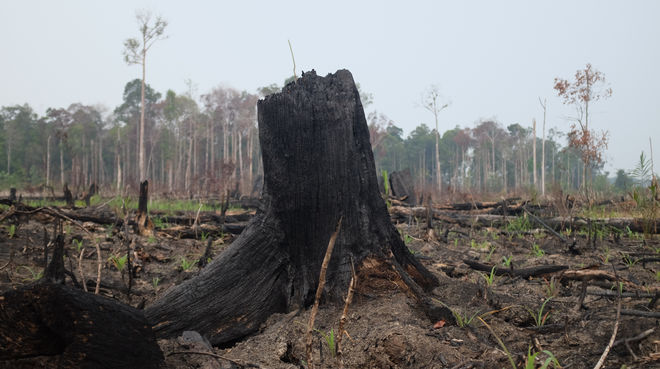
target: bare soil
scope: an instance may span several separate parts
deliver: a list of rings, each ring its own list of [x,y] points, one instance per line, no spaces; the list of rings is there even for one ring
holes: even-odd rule
[[[549,351],[564,368],[592,368],[608,344],[615,326],[618,298],[617,281],[602,279],[590,281],[581,307],[579,302],[583,283],[564,277],[562,272],[527,279],[499,276],[488,286],[486,273],[473,270],[462,261],[468,259],[503,268],[504,259],[509,258],[515,269],[544,265],[566,265],[570,271],[589,268],[609,273],[623,283],[622,310],[657,312],[654,296],[660,289],[660,240],[635,234],[602,233],[593,245],[584,233],[572,232],[568,245],[541,229],[520,230],[468,227],[436,223],[436,235],[449,229],[447,242],[428,239],[425,225],[413,223],[397,225],[409,248],[441,282],[431,295],[435,304],[448,306],[464,322],[460,325],[455,316],[431,322],[414,301],[392,281],[383,280],[377,291],[360,284],[349,310],[342,356],[346,368],[511,368],[508,350],[517,367],[522,367],[529,351],[538,352],[537,367],[545,361]],[[200,270],[196,264],[185,269],[187,262],[201,258],[208,242],[201,239],[179,239],[157,231],[155,237],[138,237],[130,231],[128,238],[121,229],[86,222],[84,226],[93,236],[72,224],[66,224],[66,265],[79,281],[77,239],[83,242],[83,273],[92,292],[96,283],[97,257],[92,237],[100,243],[103,262],[100,293],[137,307],[145,307],[170,287],[194,276]],[[304,338],[310,310],[273,315],[262,327],[259,333],[241,340],[230,347],[210,348],[204,343],[182,337],[159,341],[169,368],[302,368],[305,364]],[[31,216],[5,220],[0,232],[0,292],[32,283],[44,266],[44,229],[52,237],[54,226],[50,218]],[[660,332],[657,318],[621,314],[616,340],[633,338],[648,330],[654,330],[644,338],[615,344],[606,360],[605,368],[660,368]],[[315,367],[336,368],[338,364],[323,336],[336,333],[343,306],[322,304],[315,322],[313,362]],[[127,294],[128,274],[126,268],[121,273],[109,258],[125,254],[126,242],[133,242],[138,265],[129,298]],[[230,234],[212,240],[212,258],[220,254],[233,239]],[[12,221],[15,227],[11,238],[9,228]]]

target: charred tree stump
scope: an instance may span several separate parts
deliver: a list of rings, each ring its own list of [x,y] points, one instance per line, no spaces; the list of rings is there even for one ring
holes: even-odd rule
[[[413,183],[410,171],[406,169],[407,170],[392,172],[389,177],[390,186],[393,196],[401,199],[408,204],[413,206],[417,204],[417,200],[415,195]]]
[[[146,180],[140,183],[140,191],[139,198],[138,209],[135,220],[136,224],[136,233],[137,233],[143,236],[149,236],[153,235],[154,225],[151,219],[149,218],[147,206],[148,202],[148,181]]]
[[[164,360],[152,330],[141,311],[102,296],[90,294],[61,284],[46,283],[31,285],[15,291],[10,291],[0,296],[0,367],[17,368],[159,368]]]
[[[75,207],[75,203],[73,197],[73,196],[69,188],[67,183],[65,183],[63,188],[64,198],[66,203],[68,207],[74,208]]]
[[[98,187],[95,182],[90,185],[88,192],[84,194],[83,198],[87,207],[91,206],[90,205],[90,203],[91,197],[95,195],[98,190]]]
[[[9,202],[11,203],[15,203],[17,200],[16,191],[17,193],[16,188],[10,188]]]
[[[438,280],[415,259],[405,246],[389,217],[385,203],[379,193],[374,161],[369,141],[369,130],[352,74],[344,69],[325,77],[320,77],[313,71],[285,87],[281,93],[270,95],[258,103],[259,137],[262,149],[264,173],[263,206],[241,234],[225,251],[202,270],[199,275],[169,290],[145,311],[159,336],[172,337],[186,330],[194,330],[208,337],[212,344],[218,345],[232,342],[256,331],[271,314],[308,306],[313,303],[326,247],[339,219],[344,216],[327,272],[325,301],[343,303],[343,296],[352,278],[351,261],[355,262],[361,283],[370,286],[369,279],[388,278],[389,282],[372,285],[392,285],[391,281],[405,289],[418,292],[437,286]]]

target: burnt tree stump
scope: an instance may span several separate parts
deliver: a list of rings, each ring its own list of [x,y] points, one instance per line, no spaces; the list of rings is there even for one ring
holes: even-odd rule
[[[154,225],[152,221],[148,215],[148,181],[146,180],[140,183],[140,191],[139,196],[138,209],[135,220],[136,224],[135,232],[143,236],[149,236],[153,235]]]
[[[413,180],[411,175],[409,169],[404,170],[392,172],[389,177],[390,184],[390,188],[393,196],[400,198],[404,198],[404,202],[410,205],[417,205],[417,201],[414,190]]]
[[[46,283],[27,286],[15,291],[9,291],[0,296],[0,368],[32,368],[36,367],[57,368],[159,368],[164,359],[151,328],[141,311],[113,300],[97,295],[90,294],[61,284]]]
[[[379,192],[368,128],[361,102],[351,73],[345,69],[324,77],[317,76],[314,70],[283,88],[282,92],[270,95],[258,103],[259,137],[263,155],[264,180],[263,197],[264,204],[239,237],[220,255],[202,270],[199,275],[169,290],[144,311],[159,336],[176,336],[185,330],[194,330],[208,337],[212,344],[219,345],[232,342],[256,331],[271,314],[308,306],[313,303],[322,262],[329,240],[339,219],[344,217],[328,269],[325,296],[325,302],[342,302],[351,279],[351,261],[355,263],[362,284],[369,284],[369,277],[381,280],[376,285],[391,287],[393,282],[405,289],[419,291],[438,285],[437,279],[415,259],[406,247],[390,220],[386,206]]]
[[[65,183],[63,187],[64,198],[66,203],[68,207],[73,208],[75,208],[75,204],[73,196],[69,188],[67,183]]]

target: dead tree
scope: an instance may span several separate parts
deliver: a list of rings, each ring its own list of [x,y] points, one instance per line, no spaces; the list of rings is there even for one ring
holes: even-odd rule
[[[215,345],[231,342],[256,331],[271,314],[308,306],[313,303],[322,262],[329,239],[339,219],[344,217],[327,273],[325,302],[341,302],[351,280],[351,261],[355,262],[361,285],[371,286],[370,281],[388,279],[372,285],[391,286],[393,282],[405,290],[420,293],[437,285],[437,279],[415,259],[405,246],[389,217],[386,206],[379,193],[374,161],[369,141],[369,132],[359,95],[350,72],[342,70],[322,78],[313,71],[285,87],[281,93],[270,95],[258,103],[259,137],[263,155],[264,181],[263,206],[231,246],[201,271],[199,275],[169,290],[145,311],[158,335],[168,337],[175,336],[185,330],[195,330],[206,336]]]
[[[64,198],[66,203],[68,207],[75,208],[75,204],[72,193],[71,192],[69,188],[67,183],[65,183],[63,187]]]
[[[136,224],[136,232],[143,236],[148,236],[153,235],[154,225],[151,219],[149,218],[147,206],[148,202],[148,181],[146,180],[140,183],[140,192],[139,196],[138,209],[135,220]]]
[[[393,196],[403,199],[403,201],[410,205],[417,205],[417,200],[415,194],[412,177],[408,168],[405,170],[392,172],[389,177],[390,186]]]

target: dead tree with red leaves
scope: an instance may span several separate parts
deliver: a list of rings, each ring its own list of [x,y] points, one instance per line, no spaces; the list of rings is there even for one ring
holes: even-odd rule
[[[583,187],[587,184],[586,177],[587,168],[593,168],[603,162],[602,154],[608,143],[609,131],[602,131],[598,132],[589,128],[589,109],[592,102],[611,97],[612,89],[607,86],[605,77],[603,73],[592,68],[592,64],[587,64],[584,69],[578,70],[575,74],[575,81],[570,81],[556,77],[554,87],[559,97],[563,99],[563,104],[572,105],[577,109],[577,116],[568,134],[569,146],[577,149],[580,153],[584,164],[582,178]],[[590,183],[592,179],[590,170]]]

